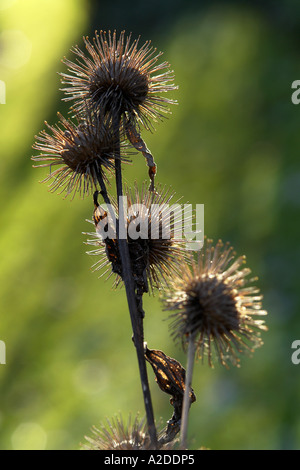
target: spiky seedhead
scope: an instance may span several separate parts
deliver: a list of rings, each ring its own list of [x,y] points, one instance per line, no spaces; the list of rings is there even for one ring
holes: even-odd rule
[[[260,317],[267,314],[261,307],[262,298],[259,294],[259,289],[251,285],[254,280],[247,278],[251,271],[247,268],[242,266],[245,262],[245,257],[236,257],[232,247],[219,241],[214,247],[212,240],[206,241],[197,261],[191,258],[189,263],[183,262],[180,276],[173,277],[170,287],[164,297],[165,310],[169,312],[171,334],[176,341],[180,341],[185,351],[190,337],[192,336],[196,342],[197,354],[203,359],[207,354],[209,364],[213,366],[213,349],[222,365],[226,366],[230,363],[239,365],[239,353],[250,351],[262,344],[260,332],[267,329]]]
[[[150,191],[146,182],[140,191],[136,185],[133,189],[125,188],[126,216],[127,236],[132,270],[135,283],[144,292],[152,291],[167,284],[168,280],[176,272],[180,272],[182,260],[188,255],[185,248],[187,240],[183,237],[182,214],[182,207],[178,201],[174,202],[175,193],[171,189],[158,185],[155,192]],[[100,257],[99,261],[94,265],[95,269],[104,269],[103,275],[108,272],[117,274],[116,281],[117,285],[123,277],[122,265],[120,258],[118,240],[114,235],[115,231],[114,221],[109,216],[109,211],[105,211],[102,207],[96,205],[94,220],[96,227],[96,232],[88,243],[97,246],[98,249],[89,253]],[[114,204],[115,218],[118,218],[117,203]],[[190,220],[193,215],[191,209],[185,220]]]
[[[59,123],[54,126],[45,123],[49,131],[43,130],[37,137],[33,148],[41,153],[31,158],[34,162],[42,162],[34,167],[50,167],[50,173],[42,182],[50,182],[50,190],[63,192],[67,194],[79,192],[82,196],[93,192],[99,188],[101,180],[107,181],[107,176],[114,171],[115,158],[119,158],[123,161],[129,161],[125,145],[121,145],[122,153],[116,154],[117,142],[116,137],[109,123],[105,124],[96,119],[87,111],[84,120],[78,118],[76,123],[58,113]]]
[[[95,426],[92,429],[93,437],[85,436],[86,442],[80,446],[82,450],[113,450],[117,451],[128,450],[151,450],[152,448],[150,438],[147,429],[146,421],[137,416],[133,419],[130,415],[127,423],[124,423],[122,416],[115,416],[100,427],[100,429]],[[157,450],[170,450],[175,449],[177,445],[177,441],[166,442],[164,438],[164,430],[159,433],[158,445]]]
[[[162,53],[157,53],[155,48],[151,46],[149,40],[140,47],[139,39],[131,40],[131,34],[126,37],[123,30],[118,38],[116,32],[96,31],[92,43],[87,36],[83,38],[86,51],[82,51],[77,45],[70,50],[76,57],[76,62],[64,58],[63,62],[67,65],[69,73],[61,73],[63,84],[67,86],[61,90],[66,94],[65,101],[73,101],[73,109],[80,113],[84,111],[85,103],[97,114],[118,121],[122,118],[126,121],[135,125],[141,123],[148,129],[152,127],[152,122],[162,118],[165,114],[170,112],[168,105],[176,102],[161,95],[177,88],[173,83],[173,74],[170,70],[167,62],[157,63]]]

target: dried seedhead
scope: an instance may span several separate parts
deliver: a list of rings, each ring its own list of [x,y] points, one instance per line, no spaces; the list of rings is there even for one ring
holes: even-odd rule
[[[211,240],[206,242],[197,262],[193,258],[189,263],[182,263],[181,275],[173,277],[171,286],[164,296],[165,309],[169,312],[171,333],[175,340],[179,340],[185,350],[190,336],[195,337],[198,356],[203,358],[207,353],[209,364],[213,366],[213,348],[222,365],[228,366],[230,362],[235,365],[239,364],[239,353],[250,351],[262,344],[260,332],[267,329],[260,317],[267,314],[261,307],[262,298],[259,294],[259,289],[251,285],[254,279],[248,279],[251,270],[241,267],[245,262],[245,257],[236,258],[232,247],[225,245],[220,241],[214,247]]]
[[[143,45],[139,46],[139,39],[131,41],[131,34],[126,38],[124,30],[118,38],[116,32],[95,31],[95,36],[91,43],[88,37],[83,38],[86,51],[82,51],[77,45],[70,50],[76,57],[76,63],[66,58],[63,62],[68,66],[69,73],[61,73],[62,81],[66,86],[63,90],[66,95],[65,101],[74,101],[73,107],[77,112],[82,113],[85,101],[97,115],[106,116],[113,121],[122,119],[135,125],[141,123],[148,129],[152,127],[151,121],[156,121],[169,112],[168,105],[175,102],[161,95],[176,88],[173,83],[173,75],[167,62],[157,63],[160,56],[148,41]]]

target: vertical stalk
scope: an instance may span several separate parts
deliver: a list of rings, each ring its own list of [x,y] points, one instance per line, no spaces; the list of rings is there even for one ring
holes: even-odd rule
[[[187,446],[188,417],[191,401],[190,397],[191,391],[192,380],[195,355],[195,346],[194,335],[189,335],[187,358],[186,376],[185,383],[185,391],[184,395],[182,412],[181,423],[181,448],[186,450]]]
[[[106,204],[111,217],[111,220],[114,221],[114,213],[109,196],[107,192],[105,183],[104,182],[101,174],[98,174],[97,177],[101,189],[100,194],[102,195],[103,199]]]
[[[118,212],[119,216],[117,222],[117,233],[120,257],[121,258],[123,279],[125,287],[133,332],[133,338],[136,349],[141,382],[145,407],[149,434],[153,448],[157,448],[157,436],[148,378],[145,358],[144,355],[144,343],[143,320],[138,304],[132,272],[127,238],[120,237],[120,234],[127,233],[125,226],[125,217],[123,203],[123,195],[122,176],[121,161],[119,157],[120,153],[120,132],[119,127],[120,123],[120,119],[115,119],[114,125],[114,129],[116,141],[115,156],[116,186],[118,202]]]
[[[98,173],[97,175],[97,179],[101,189],[100,195],[101,194],[103,198],[105,203],[110,207],[111,203],[111,202],[108,195],[105,183],[104,183],[102,175]]]

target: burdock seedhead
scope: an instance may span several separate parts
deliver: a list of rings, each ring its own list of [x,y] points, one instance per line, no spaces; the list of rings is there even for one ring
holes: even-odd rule
[[[126,215],[127,237],[132,270],[135,283],[144,292],[166,285],[170,277],[181,269],[181,262],[187,255],[185,248],[186,242],[182,232],[182,206],[174,201],[175,194],[171,189],[158,185],[155,192],[150,191],[145,183],[140,191],[136,185],[133,190],[127,187],[125,191],[127,211]],[[88,253],[99,256],[99,261],[94,265],[95,269],[106,269],[103,274],[108,272],[117,274],[116,284],[123,278],[122,265],[120,258],[118,240],[116,236],[105,236],[114,233],[114,227],[109,227],[114,223],[109,217],[109,212],[96,204],[96,209],[94,215],[94,220],[96,227],[96,232],[88,243],[99,247],[94,251]],[[116,202],[114,208],[118,219]]]
[[[130,415],[127,423],[124,423],[122,416],[116,416],[109,420],[107,418],[107,423],[102,425],[99,430],[95,425],[92,429],[93,436],[85,436],[86,442],[81,445],[82,450],[113,450],[117,451],[128,450],[149,450],[153,449],[147,429],[146,421],[136,416],[133,421]],[[158,440],[157,450],[170,450],[176,448],[177,441],[167,442],[163,438]]]
[[[79,192],[82,196],[93,192],[100,187],[101,181],[107,181],[107,176],[113,172],[115,162],[114,158],[119,158],[123,161],[128,161],[127,153],[124,144],[121,148],[122,155],[115,153],[116,137],[110,125],[93,118],[90,112],[86,109],[85,119],[77,119],[76,123],[58,113],[60,121],[54,127],[46,123],[49,133],[44,129],[37,137],[33,148],[41,152],[39,155],[31,157],[36,162],[41,162],[35,167],[50,167],[50,173],[42,182],[50,182],[51,191],[65,192],[67,194]]]
[[[122,118],[127,122],[135,125],[141,123],[148,129],[152,127],[151,121],[156,121],[169,112],[168,105],[175,102],[160,95],[176,88],[173,83],[173,75],[167,62],[157,63],[161,53],[157,53],[148,40],[140,47],[139,39],[131,41],[131,34],[126,37],[124,30],[118,38],[116,32],[96,31],[92,43],[87,36],[83,38],[86,50],[83,52],[77,45],[70,50],[76,57],[76,63],[66,58],[62,61],[68,66],[69,73],[61,73],[63,84],[67,85],[63,90],[66,95],[65,101],[73,101],[73,109],[80,113],[84,111],[85,103],[98,115],[105,116],[118,121]]]
[[[165,309],[170,312],[170,327],[173,338],[180,341],[185,349],[191,336],[195,338],[197,354],[202,358],[207,354],[209,364],[213,366],[213,349],[222,365],[226,366],[230,363],[238,365],[239,361],[238,354],[242,352],[251,351],[262,343],[259,331],[267,329],[260,317],[267,314],[261,307],[261,297],[257,288],[250,285],[254,279],[246,279],[250,272],[249,268],[241,268],[245,261],[245,257],[236,258],[232,247],[225,245],[220,241],[214,247],[211,241],[206,241],[197,262],[193,259],[188,263],[182,263],[181,275],[173,277],[170,288],[164,297]]]

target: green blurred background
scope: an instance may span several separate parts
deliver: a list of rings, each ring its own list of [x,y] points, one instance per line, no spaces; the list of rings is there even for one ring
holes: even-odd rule
[[[205,231],[208,236],[230,241],[239,254],[247,254],[248,265],[259,278],[259,285],[264,295],[264,308],[268,310],[269,332],[264,334],[265,344],[250,358],[242,358],[242,368],[228,370],[196,363],[193,384],[197,399],[191,410],[189,434],[193,450],[202,445],[214,449],[298,449],[300,440],[300,367],[291,363],[291,343],[300,337],[299,286],[300,125],[300,108],[291,103],[292,82],[300,78],[300,3],[294,0],[284,2],[171,0],[144,2],[69,0],[0,0],[0,79],[6,82],[6,105],[0,105],[0,339],[6,343],[6,365],[0,365],[0,449],[77,449],[91,427],[120,412],[127,418],[128,413],[144,415],[143,404],[124,290],[112,291],[110,282],[106,283],[90,270],[95,258],[86,255],[85,232],[91,229],[88,223],[93,208],[90,200],[76,198],[72,201],[48,192],[45,185],[37,184],[47,172],[32,169],[31,154],[34,137],[44,126],[44,120],[54,124],[57,110],[67,114],[57,72],[65,70],[61,61],[73,44],[81,44],[83,34],[92,36],[95,29],[123,29],[152,42],[172,65],[180,90],[173,95],[179,102],[170,118],[157,126],[157,132],[143,135],[159,166],[158,181],[172,186],[187,202],[205,204]],[[171,341],[158,298],[146,297],[145,335],[149,348],[160,349],[185,364],[185,356]],[[172,412],[168,397],[159,390],[149,369],[155,416],[168,420]],[[145,161],[139,156],[126,171],[126,179],[142,181],[146,175]]]

